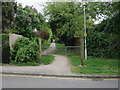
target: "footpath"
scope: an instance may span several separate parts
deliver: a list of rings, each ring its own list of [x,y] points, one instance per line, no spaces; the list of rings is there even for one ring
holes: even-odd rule
[[[55,56],[53,63],[48,65],[32,66],[20,66],[10,65],[6,65],[1,67],[2,69],[2,73],[5,74],[15,74],[30,75],[48,75],[52,76],[53,74],[53,76],[60,75],[60,76],[67,75],[73,75],[70,70],[70,65],[68,63],[68,58],[64,56],[60,55],[52,55]],[[56,48],[56,47],[55,43],[51,43],[50,47],[46,50],[45,49],[42,53],[42,55],[46,55],[51,52],[53,52]]]
[[[81,75],[73,74],[71,71],[71,66],[69,64],[68,58],[65,56],[61,55],[57,55],[51,54],[55,56],[53,63],[48,65],[32,66],[20,66],[8,65],[0,66],[1,73],[3,74],[7,74],[22,75],[28,75],[43,76],[49,76],[64,77],[68,77],[83,78],[118,78],[118,76],[112,76],[96,75]],[[46,55],[51,52],[53,52],[56,48],[56,47],[55,43],[51,43],[50,47],[46,50],[42,52],[42,55]]]

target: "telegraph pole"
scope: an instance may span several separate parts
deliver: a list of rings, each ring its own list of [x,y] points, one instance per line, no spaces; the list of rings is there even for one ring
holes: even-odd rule
[[[84,0],[83,4],[84,8],[84,31],[85,43],[85,60],[87,60],[87,44],[86,46],[87,42],[86,39],[87,35],[86,30],[86,17],[85,10],[86,2]]]

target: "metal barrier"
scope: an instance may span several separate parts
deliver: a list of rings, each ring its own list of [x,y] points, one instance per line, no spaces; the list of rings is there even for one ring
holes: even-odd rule
[[[64,47],[56,47],[56,49],[51,47],[42,47],[43,52],[44,50],[48,52],[49,53],[56,54],[69,55],[80,55],[80,46],[68,46]],[[55,50],[54,51],[54,49],[55,49]]]
[[[65,55],[80,55],[80,46],[66,46],[65,49]]]

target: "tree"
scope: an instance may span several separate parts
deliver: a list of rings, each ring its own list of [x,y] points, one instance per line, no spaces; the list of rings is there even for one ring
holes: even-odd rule
[[[49,16],[49,22],[51,26],[54,36],[55,35],[60,38],[66,37],[64,38],[66,39],[71,39],[75,37],[78,37],[83,36],[84,29],[83,25],[84,27],[84,21],[83,6],[82,8],[81,3],[77,3],[77,4],[74,2],[55,2],[53,3],[47,3],[47,5],[44,9],[46,17],[48,14]],[[87,24],[88,22],[87,26],[91,26],[89,25],[94,23],[88,19],[87,20]],[[71,45],[68,42],[68,40],[66,43],[65,39],[63,42],[67,45]]]
[[[81,57],[82,57],[81,61],[83,61],[84,57],[84,40],[83,36],[84,30],[84,19],[83,6],[82,8],[81,3],[69,2],[70,3],[66,2],[56,2],[52,3],[47,3],[47,5],[44,10],[45,11],[45,15],[49,15],[49,20],[53,33],[56,37],[61,38],[59,39],[65,43],[65,45],[73,45],[73,38],[77,38],[80,37],[81,47]],[[86,25],[89,26],[94,23],[87,18],[87,23],[90,23]],[[81,63],[82,65],[84,64],[82,63]]]
[[[2,2],[2,30],[3,28],[2,32],[4,33],[8,33],[9,31],[9,30],[13,24],[14,20],[14,18],[16,11],[17,7],[17,3],[13,2]],[[9,28],[9,29],[8,30],[8,28]]]
[[[110,18],[119,13],[120,11],[120,2],[111,2],[113,3],[105,2],[90,2],[87,4],[86,11],[87,9],[87,13],[89,13],[91,19],[99,20],[100,19],[104,17],[105,19]]]
[[[15,23],[13,32],[19,34],[23,35],[23,36],[31,38],[32,36],[33,38],[33,29],[37,28],[38,32],[39,31],[41,30],[43,25],[44,25],[45,21],[45,19],[42,15],[42,14],[37,11],[37,9],[36,9],[31,6],[27,6],[23,8],[22,5],[19,5],[17,10],[17,14],[15,19]]]

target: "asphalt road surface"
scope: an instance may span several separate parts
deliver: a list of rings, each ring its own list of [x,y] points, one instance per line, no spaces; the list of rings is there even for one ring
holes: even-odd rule
[[[2,76],[2,88],[118,88],[118,82],[117,78],[116,80],[98,80],[94,79],[96,80],[88,79],[80,79],[76,78],[78,79],[72,78],[59,78],[43,77],[36,77],[30,76],[32,77],[28,76],[30,77],[26,76],[16,76],[12,75],[14,76]]]

